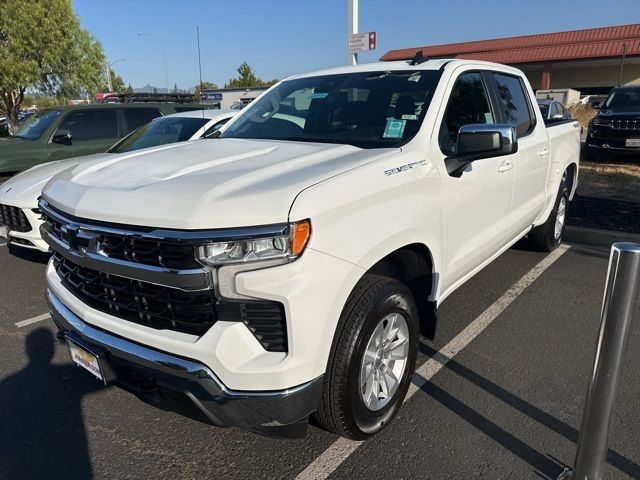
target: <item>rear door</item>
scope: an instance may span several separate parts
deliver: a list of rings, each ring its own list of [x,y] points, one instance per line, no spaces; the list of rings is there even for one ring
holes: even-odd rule
[[[544,206],[546,197],[546,185],[548,176],[550,159],[550,148],[548,136],[544,122],[538,122],[530,95],[523,80],[518,76],[501,72],[492,72],[491,76],[498,100],[501,123],[512,124],[516,127],[518,142],[518,151],[514,156],[514,182],[513,197],[511,201],[511,226],[509,238],[513,239],[531,227]]]
[[[69,111],[61,121],[57,130],[68,130],[72,136],[70,144],[60,144],[49,141],[48,146],[50,160],[55,160],[78,156],[83,156],[95,153],[105,152],[119,137],[117,110],[113,108],[94,108],[90,109],[81,109]]]
[[[442,173],[442,196],[444,231],[444,243],[446,268],[443,289],[448,288],[486,261],[505,245],[510,226],[509,215],[513,184],[513,170],[504,168],[511,156],[482,159],[472,163],[459,177],[448,175],[445,169]],[[439,126],[438,143],[433,154],[443,159],[454,155],[459,128],[469,124],[497,124],[496,99],[490,94],[488,74],[478,71],[463,71],[453,81],[444,112],[439,113]]]
[[[138,128],[148,123],[158,117],[162,116],[162,112],[157,108],[149,108],[131,107],[129,108],[124,108],[124,134],[127,135]]]

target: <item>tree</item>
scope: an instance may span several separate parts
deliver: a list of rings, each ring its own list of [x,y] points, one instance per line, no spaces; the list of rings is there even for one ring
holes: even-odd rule
[[[272,85],[278,82],[278,80],[264,81],[256,76],[252,68],[245,62],[237,68],[238,77],[231,79],[226,83],[225,88],[238,88],[259,87]]]
[[[122,93],[126,91],[125,83],[121,76],[116,73],[111,67],[109,67],[111,78],[112,91]]]
[[[200,92],[203,90],[216,89],[218,88],[217,84],[210,82],[202,82],[202,83],[196,86],[195,89],[195,101],[199,102],[200,100]]]
[[[125,93],[132,94],[130,93],[134,93],[133,88],[130,83],[129,83],[125,91]]]
[[[17,116],[27,88],[34,88],[50,95],[76,96],[81,93],[96,91],[104,76],[104,54],[101,44],[86,31],[82,29],[69,0],[0,0],[0,103],[7,114],[10,129],[13,133],[18,127]]]

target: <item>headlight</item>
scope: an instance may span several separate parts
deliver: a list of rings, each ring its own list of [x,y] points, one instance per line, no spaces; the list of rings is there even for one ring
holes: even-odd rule
[[[244,264],[265,261],[272,265],[289,262],[295,259],[304,251],[311,233],[310,221],[307,220],[290,224],[282,235],[257,238],[251,238],[211,243],[200,246],[198,252],[199,261],[207,265],[217,267],[234,264]]]

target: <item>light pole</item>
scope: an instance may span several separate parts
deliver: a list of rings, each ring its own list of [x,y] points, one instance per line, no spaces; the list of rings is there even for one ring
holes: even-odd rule
[[[107,81],[108,91],[111,92],[112,90],[112,83],[111,72],[112,66],[119,62],[127,60],[125,58],[121,58],[114,61],[109,64],[107,64]]]
[[[358,33],[358,0],[348,0],[348,35],[354,34]],[[358,56],[357,53],[348,53],[348,65],[357,65]]]
[[[142,33],[138,33],[138,36],[146,36],[157,39],[161,43],[162,47],[162,52],[164,65],[167,93],[171,92],[170,91],[169,77],[168,70],[166,52],[166,47],[165,42],[163,38],[159,36],[144,32],[140,32]]]

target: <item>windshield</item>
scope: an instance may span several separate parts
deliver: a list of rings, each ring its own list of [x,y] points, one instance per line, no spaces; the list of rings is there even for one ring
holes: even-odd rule
[[[25,121],[25,122],[16,132],[15,136],[21,138],[28,140],[38,140],[48,128],[54,120],[61,112],[58,110],[44,110],[33,115]]]
[[[613,90],[607,98],[604,104],[604,108],[613,109],[636,109],[640,108],[640,87],[638,88],[626,88],[618,90]]]
[[[376,148],[395,147],[405,144],[416,135],[425,116],[434,90],[441,75],[440,71],[410,71],[366,72],[300,78],[283,82],[249,105],[239,117],[221,134],[221,138],[248,138],[348,144],[363,148]]]
[[[210,121],[210,119],[204,118],[174,117],[163,117],[154,120],[147,124],[139,128],[117,143],[109,149],[109,153],[121,153],[167,144],[190,140],[193,135]]]

